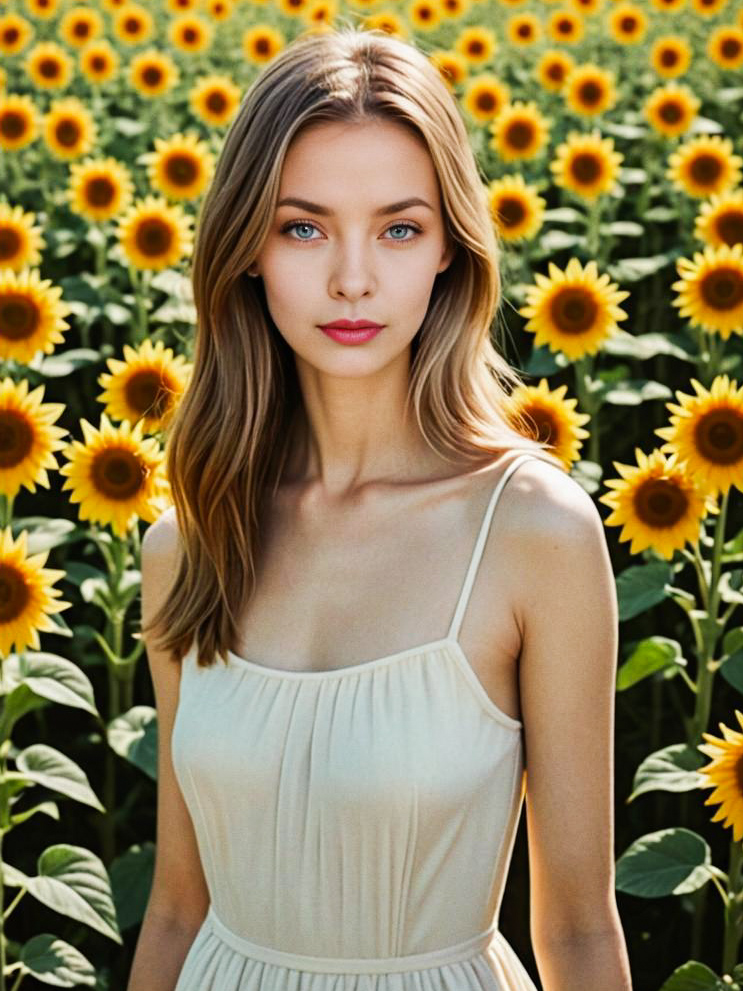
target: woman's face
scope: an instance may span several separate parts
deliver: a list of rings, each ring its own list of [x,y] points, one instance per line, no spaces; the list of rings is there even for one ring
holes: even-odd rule
[[[254,265],[263,280],[269,312],[278,329],[301,362],[330,375],[362,375],[377,370],[407,351],[425,316],[436,275],[449,265],[455,246],[447,247],[436,173],[424,143],[395,122],[372,122],[361,124],[319,123],[303,131],[291,145],[283,168],[277,207],[269,235]],[[366,320],[385,326],[382,331],[363,343],[341,344],[322,331],[319,326],[343,319]],[[400,205],[415,197],[424,203]],[[284,202],[290,199],[303,200],[303,204]]]

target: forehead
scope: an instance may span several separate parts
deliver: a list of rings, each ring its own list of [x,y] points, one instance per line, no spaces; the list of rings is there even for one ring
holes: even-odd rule
[[[301,196],[334,208],[349,202],[387,203],[418,194],[432,202],[438,198],[438,180],[430,155],[423,139],[403,125],[389,120],[359,123],[324,122],[305,128],[290,145],[282,170],[279,196]]]

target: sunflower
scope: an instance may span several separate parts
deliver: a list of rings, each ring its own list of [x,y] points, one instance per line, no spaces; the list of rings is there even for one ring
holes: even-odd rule
[[[90,41],[81,51],[78,60],[81,72],[89,82],[95,85],[107,81],[113,77],[117,71],[120,63],[119,55],[106,39]]]
[[[130,0],[102,0],[102,6],[110,13],[114,13],[126,5]]]
[[[179,69],[171,57],[166,53],[159,52],[152,48],[137,54],[132,58],[129,67],[129,81],[131,85],[140,95],[150,98],[156,98],[171,90],[178,82],[180,78]]]
[[[87,43],[101,35],[104,29],[103,19],[99,12],[93,8],[82,6],[77,6],[65,11],[58,25],[58,33],[62,40],[71,47],[80,49]]]
[[[712,246],[743,244],[743,189],[737,189],[730,192],[713,196],[708,200],[702,201],[695,223],[694,234],[696,238]]]
[[[0,201],[0,268],[7,267],[17,271],[24,267],[41,264],[41,249],[46,246],[41,226],[34,226],[35,214],[31,212],[25,212],[19,204],[14,207]]]
[[[193,132],[188,134],[178,133],[166,139],[155,137],[155,151],[146,153],[140,157],[139,161],[146,166],[150,183],[155,189],[170,198],[179,200],[194,199],[200,196],[212,178],[214,167],[214,157],[205,141],[199,138],[198,134]]]
[[[129,529],[140,518],[153,523],[159,514],[158,504],[167,490],[163,455],[156,438],[142,436],[142,421],[133,426],[125,419],[118,428],[112,425],[106,414],[102,412],[99,430],[84,419],[80,420],[85,442],[74,440],[66,447],[67,462],[59,471],[67,478],[61,489],[71,489],[70,502],[80,503],[79,516],[81,520],[91,520],[104,526],[110,524],[118,537],[125,538]]]
[[[493,31],[485,27],[474,25],[460,31],[454,43],[454,48],[467,62],[471,67],[479,67],[491,61],[497,49],[497,41]]]
[[[38,19],[49,20],[56,14],[60,4],[60,0],[26,0],[26,6],[29,12]]]
[[[488,185],[488,201],[491,216],[502,239],[508,242],[533,238],[542,226],[546,200],[539,195],[536,186],[526,184],[522,175],[516,174],[493,180]]]
[[[99,158],[70,163],[70,179],[66,196],[71,211],[91,221],[100,222],[112,219],[129,208],[134,196],[134,184],[128,168],[113,157]]]
[[[201,5],[201,0],[165,0],[165,6],[168,12],[174,14],[178,14],[190,11],[194,11]]]
[[[555,159],[548,165],[553,174],[556,185],[570,190],[584,199],[593,200],[600,194],[609,192],[614,186],[619,174],[619,169],[624,158],[623,154],[614,150],[613,138],[601,138],[599,130],[595,129],[590,133],[570,132],[565,141],[555,149]]]
[[[461,20],[467,14],[471,7],[473,0],[440,0],[441,11],[444,16],[454,20]]]
[[[675,78],[683,74],[688,70],[692,56],[691,48],[683,37],[672,35],[656,39],[651,48],[650,59],[651,65],[658,75],[667,78]]]
[[[614,7],[608,15],[607,22],[609,33],[619,44],[636,44],[644,40],[648,26],[648,18],[643,9],[629,0],[620,0]]]
[[[667,137],[676,137],[689,130],[699,110],[701,102],[688,87],[672,82],[651,92],[644,105],[645,116],[656,131]]]
[[[519,313],[529,319],[524,329],[536,333],[535,345],[547,344],[553,352],[561,351],[571,359],[581,358],[588,354],[595,354],[606,340],[618,330],[616,320],[625,319],[627,315],[617,304],[630,295],[627,291],[621,290],[604,274],[598,277],[596,261],[590,260],[583,269],[579,260],[573,256],[563,272],[550,260],[548,278],[540,273],[534,275],[537,285],[527,287],[527,305],[519,309]]]
[[[201,77],[191,89],[188,95],[190,108],[196,117],[209,124],[218,126],[229,124],[238,109],[240,100],[240,90],[233,80],[224,75],[209,75]]]
[[[463,84],[469,73],[469,65],[461,54],[447,49],[435,51],[429,56],[431,61],[437,69],[450,89],[457,85]]]
[[[41,385],[29,393],[27,379],[22,379],[17,383],[8,377],[0,382],[0,435],[3,439],[2,454],[2,471],[0,475],[0,493],[7,498],[14,499],[22,486],[34,493],[37,484],[49,489],[48,468],[56,470],[59,466],[53,452],[64,448],[65,444],[59,439],[69,432],[53,424],[65,410],[64,403],[42,403],[45,387]]]
[[[206,51],[212,44],[214,29],[212,24],[207,20],[196,14],[186,13],[173,18],[168,27],[167,35],[172,46],[177,50],[189,53],[193,53]]]
[[[698,488],[692,475],[673,453],[668,459],[657,449],[648,456],[636,447],[635,452],[637,467],[613,461],[614,468],[621,475],[621,479],[607,479],[605,484],[614,491],[599,496],[599,501],[611,507],[613,511],[604,521],[606,526],[622,526],[619,542],[630,541],[630,553],[636,554],[650,547],[666,560],[670,560],[676,550],[681,550],[687,542],[696,545],[699,541],[701,522],[708,513],[719,511],[712,497]]]
[[[715,496],[727,493],[732,485],[743,492],[743,386],[738,390],[736,380],[731,383],[727,375],[716,375],[709,392],[693,377],[690,382],[698,395],[692,396],[676,391],[676,396],[681,405],[666,402],[666,406],[674,415],[670,417],[671,426],[656,429],[655,433],[666,441],[661,450],[676,454],[702,488]]]
[[[555,49],[549,49],[543,53],[536,67],[535,76],[544,90],[552,92],[560,92],[564,86],[567,76],[576,63],[568,53]]]
[[[577,399],[564,399],[568,386],[564,384],[550,391],[547,379],[542,378],[536,387],[522,383],[514,388],[508,397],[506,407],[508,418],[515,429],[551,446],[549,451],[561,460],[567,471],[579,457],[581,441],[590,435],[582,426],[590,420],[590,416],[577,411]],[[522,422],[528,426],[528,431],[523,431]]]
[[[723,69],[736,69],[743,65],[743,29],[732,25],[724,25],[716,28],[712,31],[707,42],[706,51],[711,61]]]
[[[706,743],[697,744],[697,749],[712,759],[709,763],[702,766],[697,772],[703,777],[699,788],[714,788],[713,792],[706,798],[704,805],[720,804],[720,807],[711,818],[712,822],[722,821],[724,827],[732,826],[734,843],[739,843],[743,837],[743,789],[740,770],[743,763],[743,734],[720,722],[718,722],[723,738],[719,738],[707,732],[701,734]],[[736,708],[734,712],[740,726],[743,727],[743,714]]]
[[[522,13],[509,18],[507,25],[507,35],[510,42],[515,48],[531,46],[541,38],[542,26],[538,17],[532,13]]]
[[[601,69],[598,65],[591,63],[584,63],[573,68],[567,78],[563,91],[568,106],[575,112],[585,116],[594,116],[613,108],[617,99],[614,74],[610,71]]]
[[[682,8],[685,4],[687,0],[651,0],[652,6],[663,12],[676,12]]]
[[[490,73],[479,73],[467,82],[462,100],[462,104],[467,112],[480,124],[491,121],[499,114],[510,98],[510,88]]]
[[[91,150],[96,139],[97,127],[90,112],[78,98],[70,96],[53,102],[49,111],[44,118],[43,135],[45,142],[52,153],[57,159],[66,160],[77,158]]]
[[[0,66],[0,90],[5,90],[7,87],[7,73],[4,67]]]
[[[261,65],[271,61],[285,45],[285,37],[279,30],[267,24],[257,24],[245,30],[242,36],[242,46],[244,55],[249,62]]]
[[[563,9],[552,12],[547,21],[547,33],[551,40],[567,44],[575,44],[581,40],[585,32],[585,26],[583,18],[577,11]]]
[[[63,570],[44,568],[50,550],[29,556],[27,552],[28,530],[21,530],[14,542],[11,527],[7,526],[0,530],[0,583],[4,589],[2,613],[0,617],[0,657],[7,658],[13,648],[18,654],[30,647],[35,650],[40,650],[39,631],[58,632],[58,626],[49,618],[49,614],[60,612],[70,607],[71,603],[58,599],[62,594],[61,590],[52,587],[52,583],[66,576]]]
[[[338,12],[338,5],[337,0],[310,0],[308,7],[302,16],[305,24],[315,28],[321,28],[334,22]],[[405,32],[404,21],[393,12],[381,12],[371,16],[371,26],[365,25],[366,30],[377,28],[391,35],[403,36]]]
[[[143,199],[137,200],[118,221],[117,235],[120,246],[129,263],[137,269],[150,270],[160,270],[174,265],[191,252],[193,244],[193,234],[190,226],[192,218],[183,212],[179,204],[169,205],[165,199],[149,195]]]
[[[525,102],[517,100],[512,103],[507,103],[489,126],[493,136],[488,146],[494,148],[504,161],[532,159],[543,150],[548,140],[551,120],[542,115],[534,101]]]
[[[695,198],[703,198],[718,193],[725,192],[740,183],[743,158],[733,153],[732,141],[719,135],[700,135],[690,139],[676,149],[669,157],[667,175],[674,187]]]
[[[233,10],[233,0],[206,0],[204,5],[207,13],[211,19],[218,22],[227,20],[232,16]]]
[[[365,31],[380,30],[392,36],[404,38],[407,33],[407,29],[404,19],[393,11],[379,11],[379,12],[367,15],[363,18],[363,26]],[[307,14],[305,19],[308,20],[312,19],[311,11],[318,6],[314,4]],[[333,3],[332,10],[333,18],[337,13],[337,5]]]
[[[439,26],[442,19],[441,9],[438,0],[408,0],[406,8],[407,18],[414,29],[420,31],[425,32],[433,30]]]
[[[577,12],[590,15],[598,13],[603,5],[604,0],[570,0],[570,2]]]
[[[159,340],[154,344],[148,339],[136,350],[127,344],[123,345],[125,361],[108,358],[107,363],[110,373],[102,373],[98,381],[105,391],[98,396],[99,401],[106,403],[105,411],[109,417],[119,420],[128,420],[132,425],[142,420],[144,433],[151,433],[167,428],[186,385],[191,369],[183,355],[176,355]]]
[[[7,150],[16,150],[31,143],[38,135],[40,118],[37,109],[30,97],[26,95],[0,93],[0,148]]]
[[[694,12],[702,15],[711,17],[719,13],[727,4],[728,0],[691,0],[691,7]]]
[[[680,315],[689,319],[692,326],[700,326],[709,331],[718,333],[727,341],[733,332],[743,335],[743,244],[730,245],[725,244],[718,247],[706,246],[702,252],[695,252],[693,261],[683,257],[675,262],[681,279],[671,285],[679,294],[672,305],[680,307]]]
[[[0,268],[0,359],[13,359],[20,363],[28,364],[40,350],[47,355],[53,352],[55,344],[65,342],[61,332],[70,329],[65,318],[71,310],[61,299],[62,289],[53,286],[50,280],[41,280],[38,270],[26,268],[17,273],[10,268]]]
[[[25,62],[25,69],[34,84],[43,89],[55,89],[64,88],[69,82],[72,77],[74,65],[73,60],[62,47],[55,42],[38,42],[27,54]]]
[[[113,31],[116,38],[127,45],[137,45],[150,39],[154,31],[154,18],[148,9],[133,0],[129,0],[113,15],[112,22]]]
[[[0,16],[0,52],[5,55],[16,55],[24,49],[34,34],[34,30],[29,20],[14,12],[8,12]]]

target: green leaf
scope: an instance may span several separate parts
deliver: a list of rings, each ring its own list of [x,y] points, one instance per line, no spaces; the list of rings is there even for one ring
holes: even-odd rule
[[[628,658],[620,667],[617,674],[617,691],[626,690],[646,678],[657,672],[666,668],[675,668],[682,659],[681,647],[678,642],[661,636],[653,636],[639,642]]]
[[[105,808],[93,791],[85,772],[73,761],[64,754],[52,747],[39,742],[26,748],[16,756],[16,765],[26,778],[44,787],[53,790],[101,812],[106,812]]]
[[[585,215],[572,207],[560,207],[551,209],[544,210],[543,219],[546,222],[552,222],[564,224],[571,223],[585,223],[586,219]]]
[[[620,284],[630,283],[639,281],[665,268],[675,260],[676,255],[669,253],[665,253],[651,256],[634,258],[625,258],[607,266],[607,271],[612,280],[616,281]]]
[[[39,516],[31,517],[17,517],[12,524],[13,537],[17,537],[24,528],[27,532],[27,554],[34,555],[70,543],[72,539],[77,539],[79,533],[74,522],[63,518],[51,518]]]
[[[602,125],[602,130],[608,134],[613,136],[620,137],[629,141],[641,139],[646,136],[648,128],[631,124],[618,122],[604,121]]]
[[[673,397],[672,391],[665,385],[657,381],[640,379],[627,379],[617,385],[610,385],[603,394],[603,401],[612,405],[625,406],[635,406],[649,400],[668,399]]]
[[[743,648],[731,654],[718,670],[721,676],[734,688],[743,695]],[[738,630],[730,633],[739,633],[742,631]]]
[[[553,254],[585,243],[585,236],[578,234],[574,234],[557,229],[546,231],[540,238],[538,242],[542,250],[547,254]]]
[[[3,690],[7,692],[6,709],[14,693],[22,688],[30,690],[41,699],[84,710],[94,716],[99,717],[95,702],[92,684],[83,671],[71,661],[63,657],[47,652],[34,652],[21,655],[11,654],[3,663],[4,683]]]
[[[681,895],[696,891],[710,879],[711,851],[705,839],[696,833],[683,827],[672,827],[645,835],[635,840],[616,862],[616,889],[626,893],[645,898],[656,898],[671,895]]]
[[[640,335],[634,335],[620,328],[606,340],[603,346],[603,350],[610,354],[629,356],[642,361],[648,360],[660,354],[665,354],[685,360],[689,360],[693,357],[688,351],[671,340],[670,335],[658,333],[648,333]]]
[[[621,185],[644,184],[648,179],[648,175],[645,169],[639,168],[620,168],[618,177]]]
[[[527,375],[537,377],[543,376],[548,377],[558,371],[567,363],[564,355],[554,352],[546,345],[541,345],[533,348],[528,360],[523,370]]]
[[[669,563],[655,561],[647,564],[631,566],[619,574],[616,580],[619,621],[630,619],[642,613],[667,598],[665,586],[672,579],[672,570]]]
[[[661,205],[657,205],[644,211],[643,216],[643,220],[655,223],[660,223],[676,221],[678,217],[678,211],[672,207]]]
[[[136,705],[123,714],[114,719],[108,724],[107,733],[108,743],[117,754],[141,770],[153,780],[157,780],[157,724],[156,711],[152,706]]]
[[[642,794],[652,791],[686,792],[699,788],[704,781],[704,777],[696,772],[706,762],[699,751],[684,742],[667,746],[647,756],[636,771],[633,782],[633,791],[626,800],[627,804]]]
[[[155,844],[150,841],[134,845],[112,861],[109,870],[119,926],[122,931],[140,923],[144,915],[150,895],[154,870]]]
[[[618,237],[622,236],[633,237],[643,236],[645,229],[641,224],[630,221],[615,221],[607,223],[600,224],[600,233]]]
[[[40,363],[39,370],[41,374],[48,378],[61,378],[71,375],[81,368],[100,363],[100,354],[93,349],[77,348],[44,357]]]
[[[41,933],[30,938],[22,947],[19,957],[22,967],[19,973],[30,975],[43,983],[61,987],[96,986],[96,970],[93,964],[75,947],[55,935],[48,933]]]
[[[723,981],[705,964],[695,961],[689,961],[674,970],[668,979],[664,982],[659,991],[735,991],[730,984]]]
[[[82,847],[65,844],[59,844],[48,847],[38,860],[38,875],[28,878],[28,892],[41,903],[65,916],[84,923],[119,944],[123,944],[118,927],[111,895],[110,881],[104,865],[98,856]]]

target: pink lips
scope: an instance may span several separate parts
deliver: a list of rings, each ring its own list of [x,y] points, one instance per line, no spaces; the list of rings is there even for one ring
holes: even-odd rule
[[[344,320],[325,325],[321,325],[320,329],[328,336],[337,342],[343,344],[359,344],[371,339],[383,329],[383,325],[374,324],[364,321],[350,321]]]
[[[369,321],[362,320],[354,321],[343,319],[325,325],[321,325],[321,329],[326,330],[331,329],[358,330],[366,328],[382,329],[382,325]]]

